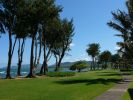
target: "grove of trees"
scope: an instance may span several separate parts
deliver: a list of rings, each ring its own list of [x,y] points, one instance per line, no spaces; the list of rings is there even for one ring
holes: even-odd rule
[[[72,39],[74,35],[74,29],[73,20],[68,20],[67,18],[63,19],[61,19],[60,14],[63,10],[63,8],[55,3],[55,0],[0,0],[0,34],[3,33],[8,34],[9,39],[8,57],[8,61],[6,73],[6,78],[11,78],[11,67],[14,50],[16,47],[16,43],[18,43],[18,68],[17,75],[21,77],[21,69],[23,61],[23,57],[24,51],[26,47],[26,39],[27,41],[31,38],[30,57],[30,70],[28,75],[26,76],[29,78],[35,77],[35,73],[34,72],[37,66],[39,65],[40,61],[40,57],[43,53],[43,62],[42,66],[40,70],[40,75],[46,74],[48,71],[48,62],[53,54],[56,59],[56,69],[54,70],[58,71],[60,67],[62,60],[66,54],[66,52],[70,50],[70,44],[72,43]]]

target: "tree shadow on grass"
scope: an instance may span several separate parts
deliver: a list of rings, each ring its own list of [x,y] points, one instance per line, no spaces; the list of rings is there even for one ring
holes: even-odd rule
[[[128,89],[128,90],[131,100],[133,100],[133,89]]]
[[[102,84],[106,85],[110,83],[118,83],[122,80],[120,79],[106,79],[101,78],[97,79],[78,79],[68,80],[56,81],[56,83],[64,85],[67,84],[74,84],[85,83],[86,85],[97,84]]]
[[[111,74],[102,74],[97,76],[120,76],[122,74],[117,73],[113,73]]]

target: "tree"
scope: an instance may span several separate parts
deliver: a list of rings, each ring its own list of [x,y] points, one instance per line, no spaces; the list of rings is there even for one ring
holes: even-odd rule
[[[25,11],[27,15],[28,15],[30,16],[26,16],[27,23],[29,24],[29,28],[28,32],[30,37],[31,37],[32,41],[31,45],[31,49],[30,64],[30,71],[27,77],[35,77],[34,73],[33,72],[35,67],[34,64],[34,50],[35,42],[38,31],[38,25],[41,23],[45,22],[49,15],[48,8],[49,10],[49,4],[50,6],[52,1],[53,3],[53,0],[50,1],[48,0],[43,1],[45,0],[35,0],[33,1],[29,1],[29,3],[28,3],[26,11]]]
[[[16,37],[18,41],[18,66],[17,75],[20,76],[21,76],[20,72],[21,74],[21,69],[23,60],[23,56],[25,45],[26,38],[28,37],[28,31],[27,33],[28,29],[28,24],[24,24],[26,23],[26,19],[23,18],[23,16],[25,13],[24,8],[25,10],[25,4],[26,6],[25,2],[26,3],[25,1],[21,1],[21,5],[17,8],[18,10],[17,9],[18,13],[15,15],[17,16],[16,25],[13,31],[16,33]]]
[[[51,51],[53,47],[55,42],[59,35],[60,34],[55,31],[58,30],[54,27],[56,27],[56,24],[55,24],[59,18],[59,14],[62,10],[62,7],[58,6],[56,6],[54,1],[52,2],[51,3],[51,4],[48,10],[48,14],[46,14],[50,16],[47,16],[47,20],[44,21],[42,25],[43,25],[42,30],[43,28],[42,37],[42,43],[44,55],[43,58],[44,58],[42,66],[40,72],[40,74],[44,74],[45,76],[46,72],[48,72],[48,64],[47,64],[49,60],[51,57]]]
[[[119,31],[121,34],[116,34],[116,36],[120,37],[124,40],[121,42],[117,42],[117,44],[120,48],[118,51],[123,53],[123,57],[126,57],[124,58],[131,56],[132,55],[133,57],[132,53],[133,54],[132,50],[130,50],[131,46],[130,38],[131,34],[130,33],[132,30],[132,24],[130,18],[128,14],[119,10],[117,13],[115,13],[113,12],[112,14],[115,20],[115,22],[110,21],[108,24],[108,25],[114,29]]]
[[[99,48],[100,50],[100,45],[96,43],[91,43],[93,44],[89,44],[87,50],[85,51],[89,54],[88,55],[92,57],[92,63],[91,70],[94,69],[95,71],[95,60],[96,56],[98,56],[100,51]]]
[[[52,49],[52,53],[53,53],[56,59],[56,66],[55,71],[59,71],[59,70],[62,60],[67,53],[66,52],[70,50],[70,45],[72,42],[72,38],[74,35],[73,31],[74,33],[73,20],[69,21],[67,19],[63,19],[61,22],[61,26],[60,24],[61,28],[59,30],[60,34],[58,38],[56,40],[54,45]]]
[[[133,39],[133,8],[132,10],[133,6],[133,1],[131,0],[129,0],[125,3],[127,4],[128,12],[129,13],[127,13],[123,11],[119,10],[116,12],[114,12],[112,13],[114,20],[109,22],[108,21],[108,25],[114,29],[120,32],[122,34],[118,34],[115,36],[118,36],[122,38],[123,40],[122,42],[118,42],[117,44],[120,48],[118,51],[123,53],[123,59],[125,59],[132,60],[133,56],[133,50],[132,52],[133,46],[133,41],[132,43]]]
[[[84,61],[79,61],[77,62],[70,67],[70,70],[78,70],[78,72],[81,72],[81,70],[87,68],[88,66],[88,64]]]
[[[111,57],[111,52],[109,51],[105,51],[101,53],[99,57],[100,62],[104,63],[103,64],[103,68],[106,69],[108,65],[107,65],[109,61],[110,63]]]
[[[120,58],[119,54],[115,54],[111,56],[111,62],[112,68],[118,68],[118,64],[117,64]]]
[[[15,35],[14,31],[13,31],[16,25],[16,21],[17,15],[16,17],[17,12],[17,8],[18,8],[21,1],[17,0],[1,0],[0,2],[4,9],[1,9],[0,12],[0,23],[2,27],[1,30],[2,28],[2,32],[4,29],[8,35],[9,39],[9,43],[8,56],[8,60],[7,71],[6,78],[11,78],[10,72],[12,59],[16,43],[17,39],[15,36],[15,41],[13,44],[12,37],[14,35]]]

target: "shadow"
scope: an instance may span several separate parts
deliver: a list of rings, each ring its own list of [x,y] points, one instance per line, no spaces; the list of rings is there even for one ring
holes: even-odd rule
[[[133,75],[133,73],[122,73],[122,75]]]
[[[116,73],[112,74],[114,73],[110,74],[102,74],[97,76],[120,76],[122,74]]]
[[[101,71],[97,72],[98,73],[104,73],[102,74],[106,73],[104,74],[109,73],[113,73],[111,72],[101,72],[103,71],[99,72]]]
[[[97,84],[102,84],[106,85],[110,83],[118,83],[122,80],[120,79],[104,79],[100,78],[98,79],[85,79],[77,80],[79,79],[68,80],[56,81],[57,84],[63,84],[61,85],[68,84],[74,84],[85,83],[86,85]]]
[[[133,100],[133,89],[128,89],[128,90],[131,100]]]

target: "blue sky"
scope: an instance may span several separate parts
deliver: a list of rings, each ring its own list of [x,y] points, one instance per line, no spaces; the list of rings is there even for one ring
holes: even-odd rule
[[[72,56],[66,56],[63,61],[67,61],[86,60],[90,60],[90,58],[86,53],[87,44],[92,43],[100,43],[101,47],[101,51],[108,50],[109,50],[113,53],[115,53],[116,47],[117,49],[116,42],[121,40],[114,36],[114,35],[120,32],[113,30],[107,26],[107,22],[112,19],[111,11],[115,11],[118,9],[125,10],[126,12],[125,0],[56,0],[56,2],[58,5],[62,5],[64,8],[62,14],[61,12],[61,17],[70,19],[72,18],[74,19],[75,33],[74,39],[72,44],[71,47],[72,51],[68,53]],[[2,35],[2,38],[0,38],[0,65],[2,66],[6,64],[7,63],[8,41],[8,36],[6,35]],[[31,41],[29,38],[26,42],[26,46],[24,55],[24,59],[23,64],[28,64],[30,60],[30,45]],[[13,57],[13,65],[16,64],[17,60],[17,46]],[[52,64],[56,61],[55,60],[53,57],[48,64]]]

